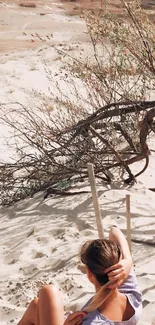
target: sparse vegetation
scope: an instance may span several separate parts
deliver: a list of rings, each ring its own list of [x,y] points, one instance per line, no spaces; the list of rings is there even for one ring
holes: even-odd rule
[[[24,2],[19,4],[20,7],[31,8],[36,8],[37,7],[35,3]]]
[[[31,71],[36,71],[37,69],[36,65],[34,64],[35,65],[31,65],[30,70]]]
[[[8,88],[8,93],[11,94],[15,92],[15,90],[11,88],[9,90]]]
[[[61,46],[58,50],[58,54],[65,63],[65,72],[63,76],[63,87],[65,83],[65,91],[60,83],[55,83],[55,90],[51,91],[51,96],[47,99],[41,95],[35,94],[36,103],[26,107],[20,103],[13,103],[11,112],[9,105],[1,105],[1,119],[12,128],[15,147],[19,158],[11,164],[0,163],[1,204],[9,204],[28,195],[32,195],[39,190],[55,189],[64,192],[77,181],[83,181],[87,176],[87,162],[92,162],[95,167],[95,175],[103,182],[113,182],[116,174],[127,183],[134,182],[136,177],[142,173],[148,166],[150,153],[147,143],[147,137],[155,132],[155,101],[154,97],[155,83],[155,26],[148,18],[137,0],[127,5],[123,0],[118,1],[123,7],[123,18],[109,11],[106,1],[102,1],[102,5],[98,11],[90,11],[82,15],[85,18],[92,46],[91,57],[86,59],[85,57],[75,58],[70,54],[63,51]],[[134,176],[129,166],[133,163],[145,158],[145,167]],[[49,67],[45,66],[46,74],[49,81],[53,83],[53,74]]]

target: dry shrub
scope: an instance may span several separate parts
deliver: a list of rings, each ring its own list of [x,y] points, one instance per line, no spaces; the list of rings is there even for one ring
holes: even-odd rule
[[[14,163],[0,164],[0,172],[1,204],[8,204],[35,193],[40,190],[57,189],[57,193],[64,191],[77,181],[83,181],[87,176],[87,162],[94,163],[96,177],[105,182],[111,182],[115,180],[122,179],[129,183],[134,181],[137,176],[147,168],[149,161],[149,149],[147,145],[147,136],[155,133],[155,100],[151,97],[155,89],[155,27],[151,22],[137,0],[127,5],[123,0],[115,2],[123,4],[124,19],[108,10],[107,1],[103,1],[98,11],[90,11],[84,14],[92,47],[90,58],[77,58],[65,53],[60,45],[58,51],[65,63],[65,91],[60,84],[55,82],[56,90],[51,93],[50,98],[46,99],[34,93],[37,101],[34,105],[26,106],[15,102],[10,110],[10,104],[1,105],[1,120],[12,128],[17,158]],[[145,159],[145,167],[134,176],[129,167],[133,163]],[[45,65],[47,78],[52,84],[53,78],[52,69]]]
[[[20,7],[31,8],[36,8],[37,7],[35,3],[31,3],[23,2],[25,3],[20,3],[19,5]]]

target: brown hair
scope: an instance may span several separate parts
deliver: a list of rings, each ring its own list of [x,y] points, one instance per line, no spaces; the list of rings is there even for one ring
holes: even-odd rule
[[[88,241],[82,246],[81,251],[81,259],[82,263],[83,263],[88,266],[88,267],[95,277],[101,286],[101,288],[96,294],[89,304],[84,310],[88,312],[92,311],[96,309],[108,298],[111,293],[111,289],[108,289],[107,286],[110,282],[109,282],[107,274],[104,273],[104,270],[109,267],[115,264],[117,264],[120,258],[121,253],[119,248],[117,244],[113,241],[104,239],[105,240],[98,239],[96,240]]]
[[[86,265],[87,265],[90,270],[96,278],[98,282],[102,285],[106,284],[108,282],[108,278],[107,274],[104,274],[104,270],[109,267],[119,262],[120,256],[120,250],[117,244],[113,241],[104,239],[105,240],[98,239],[96,240],[88,241],[82,246],[81,251],[81,261]]]

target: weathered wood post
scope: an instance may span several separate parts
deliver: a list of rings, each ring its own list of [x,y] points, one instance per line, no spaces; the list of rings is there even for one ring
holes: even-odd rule
[[[90,183],[92,195],[94,210],[95,210],[95,214],[97,226],[99,237],[101,239],[105,238],[104,237],[104,233],[103,229],[101,216],[99,204],[98,199],[96,185],[95,179],[94,170],[93,164],[89,163],[87,164],[88,168],[88,172]]]
[[[130,251],[131,252],[132,252],[131,241],[131,220],[130,205],[130,196],[128,193],[126,196],[126,216],[127,232],[127,239]]]

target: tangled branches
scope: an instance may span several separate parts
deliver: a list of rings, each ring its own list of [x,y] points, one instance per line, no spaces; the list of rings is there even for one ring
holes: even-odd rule
[[[13,130],[11,144],[15,150],[14,162],[8,163],[0,162],[0,182],[1,204],[6,205],[42,190],[48,190],[45,196],[51,191],[57,194],[64,193],[77,181],[83,181],[87,176],[87,162],[93,163],[96,177],[105,182],[109,183],[119,178],[127,183],[133,182],[147,168],[149,161],[149,149],[146,142],[149,134],[155,132],[155,101],[151,101],[155,88],[155,49],[154,45],[155,33],[154,25],[141,8],[139,0],[134,0],[128,4],[123,0],[114,0],[123,6],[123,18],[108,11],[107,0],[102,0],[100,9],[84,14],[90,40],[91,56],[83,58],[81,52],[79,57],[70,54],[66,55],[62,49],[58,49],[59,53],[65,61],[65,80],[63,84],[56,83],[56,92],[51,92],[47,102],[43,98],[39,104],[39,97],[35,106],[28,107],[18,103],[10,103],[6,105],[0,104],[0,120]],[[134,176],[131,170],[130,165],[145,158],[145,167]],[[45,64],[46,75],[50,83],[54,80],[51,68]]]
[[[7,164],[1,162],[0,169],[1,203],[5,205],[13,202],[42,190],[51,189],[47,191],[58,194],[66,191],[72,184],[78,181],[83,181],[87,176],[87,163],[90,162],[94,164],[96,177],[100,179],[104,182],[110,183],[114,178],[115,172],[121,169],[124,173],[125,181],[129,183],[135,180],[135,177],[141,174],[148,165],[149,157],[149,150],[146,141],[150,132],[154,132],[155,101],[149,102],[123,102],[106,105],[84,119],[72,126],[68,127],[65,126],[58,129],[58,124],[52,120],[53,123],[52,127],[40,118],[36,119],[26,108],[24,117],[27,121],[25,128],[21,126],[21,122],[15,123],[8,119],[7,114],[3,118],[17,131],[16,136],[25,138],[29,146],[33,147],[33,152],[24,154],[24,150],[20,149],[18,162]],[[129,165],[144,158],[146,161],[146,167],[136,175],[132,174]],[[137,138],[133,137],[134,121],[135,115],[140,114],[145,110],[145,117],[139,123],[139,130]],[[33,133],[32,130],[32,124],[29,122],[33,123]]]

